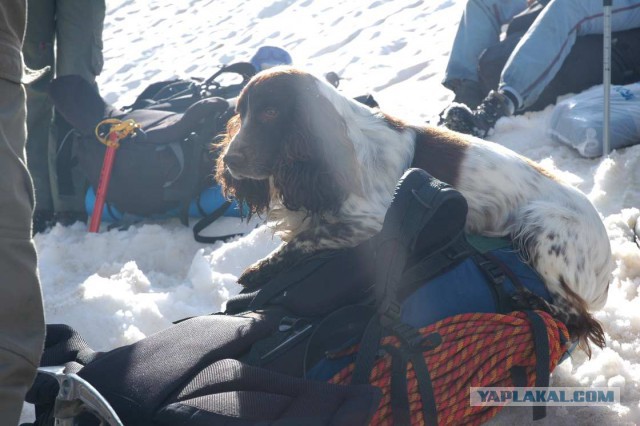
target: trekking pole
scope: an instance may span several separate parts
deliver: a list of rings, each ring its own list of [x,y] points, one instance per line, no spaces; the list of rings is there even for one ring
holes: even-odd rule
[[[105,119],[96,126],[95,133],[98,140],[107,146],[100,175],[99,183],[89,228],[89,232],[98,232],[100,225],[103,210],[116,152],[117,149],[120,145],[120,141],[130,135],[135,135],[135,131],[139,129],[139,125],[132,120],[123,121],[116,119]],[[105,125],[110,125],[108,132],[104,133],[100,129]]]
[[[603,35],[603,76],[604,98],[603,133],[602,132],[603,142],[603,156],[607,156],[610,151],[610,98],[611,76],[611,12],[612,0],[603,0],[603,24],[604,28]]]

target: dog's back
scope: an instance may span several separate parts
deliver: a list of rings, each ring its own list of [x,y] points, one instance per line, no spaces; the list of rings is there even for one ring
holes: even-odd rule
[[[585,333],[599,345],[604,344],[602,329],[587,311],[602,308],[606,301],[608,285],[612,268],[610,241],[597,211],[584,194],[533,162],[498,144],[439,129],[426,129],[416,143],[424,142],[428,136],[427,145],[451,144],[453,138],[460,145],[458,163],[448,165],[457,168],[450,183],[466,196],[469,206],[467,228],[469,232],[489,236],[511,236],[523,256],[543,278],[553,297],[558,313],[579,338],[585,338]],[[425,158],[427,154],[422,152],[420,157]],[[422,166],[414,161],[414,166]]]

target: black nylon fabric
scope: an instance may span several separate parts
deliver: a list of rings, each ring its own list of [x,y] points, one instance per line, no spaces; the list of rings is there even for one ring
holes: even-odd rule
[[[233,298],[227,304],[226,314],[235,314],[252,310],[269,310],[277,307],[286,311],[286,316],[283,320],[298,322],[297,329],[277,332],[270,336],[254,343],[251,351],[240,359],[249,364],[263,367],[269,370],[297,377],[303,377],[305,373],[305,363],[309,339],[322,321],[330,314],[341,308],[348,309],[354,305],[372,299],[371,290],[374,279],[375,252],[377,245],[371,240],[353,248],[320,253],[309,258],[279,275],[273,280],[256,289],[252,289]],[[331,339],[335,342],[347,339],[357,331],[350,322],[338,324]],[[302,330],[307,324],[309,328]]]
[[[277,277],[277,282],[287,278],[287,276],[295,274],[298,269],[302,269],[319,258],[319,265],[315,269],[286,288],[286,292],[280,292],[277,298],[269,299],[270,303],[282,306],[294,314],[308,317],[321,316],[333,311],[342,306],[360,302],[371,287],[374,277],[374,271],[372,259],[374,259],[376,246],[371,240],[350,249],[330,251],[332,253],[321,253],[317,257],[309,258],[304,264],[297,266]],[[261,295],[272,283],[267,283],[256,296],[255,300],[263,300],[254,307],[258,308],[263,306],[265,301]]]
[[[184,385],[184,381],[189,379],[216,361],[221,359],[240,356],[249,349],[253,342],[274,332],[275,323],[266,317],[253,316],[239,317],[216,315],[210,315],[189,319],[131,345],[125,346],[106,353],[80,371],[79,375],[91,383],[111,404],[126,425],[151,425],[150,419],[171,394]]]
[[[95,358],[96,352],[91,349],[86,341],[82,338],[78,332],[71,327],[65,324],[48,324],[46,327],[46,336],[43,354],[41,358],[40,366],[55,366],[64,364],[71,361],[76,361],[85,366]]]
[[[366,424],[373,414],[381,396],[379,389],[369,385],[359,386],[342,386],[303,380],[246,365],[236,360],[226,359],[217,362],[204,369],[191,380],[179,393],[175,402],[160,410],[156,418],[157,424],[166,425],[188,424],[190,426],[218,424],[225,425],[274,424],[289,420],[290,424],[357,425]]]

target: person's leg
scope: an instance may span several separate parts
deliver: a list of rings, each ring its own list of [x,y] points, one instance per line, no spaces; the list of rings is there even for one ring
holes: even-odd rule
[[[31,220],[34,203],[32,183],[25,162],[26,127],[25,122],[25,93],[22,85],[0,79],[0,165],[0,258],[0,269],[2,276],[0,303],[0,418],[5,425],[18,424],[20,412],[25,394],[33,381],[42,351],[45,331],[42,298],[37,271],[37,256],[31,237]]]
[[[77,74],[92,83],[101,72],[103,67],[102,42],[103,25],[105,16],[105,0],[57,0],[56,32],[57,44],[56,75],[60,76],[72,74]]]
[[[533,104],[560,69],[575,42],[577,36],[588,34],[601,34],[603,30],[603,6],[601,0],[552,0],[546,7],[520,41],[504,67],[501,78],[500,89],[511,93],[516,97],[518,109],[523,109]],[[640,26],[640,0],[615,0],[612,9],[612,28],[615,32]]]
[[[49,74],[38,81],[27,86],[27,117],[28,139],[26,148],[27,156],[27,163],[35,186],[36,205],[34,215],[34,231],[39,232],[45,229],[53,214],[53,203],[51,193],[48,152],[49,134],[52,117],[52,105],[46,90],[53,73],[54,58],[55,10],[55,1],[49,0],[29,0],[26,35],[23,50],[25,64],[31,69],[40,69],[48,66],[52,69]]]
[[[502,26],[507,23],[517,14],[526,9],[527,5],[527,0],[469,0],[462,15],[451,51],[443,83],[447,87],[453,80],[469,80],[477,82],[479,80],[477,71],[478,59],[485,49],[499,42]]]
[[[105,13],[105,0],[57,0],[56,23],[57,56],[56,61],[56,76],[76,74],[93,83],[102,70],[103,65],[102,46],[102,36]],[[66,138],[71,128],[62,117],[56,114],[49,141],[50,163],[54,203],[58,218],[63,224],[72,222],[78,219],[84,219],[84,194],[86,187],[86,182],[77,169],[73,168],[71,162],[71,141]]]

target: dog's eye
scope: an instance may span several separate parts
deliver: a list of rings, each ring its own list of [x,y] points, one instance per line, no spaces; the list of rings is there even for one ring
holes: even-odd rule
[[[278,116],[279,112],[276,108],[272,107],[266,107],[261,113],[261,119],[264,121],[269,121],[274,119]]]

